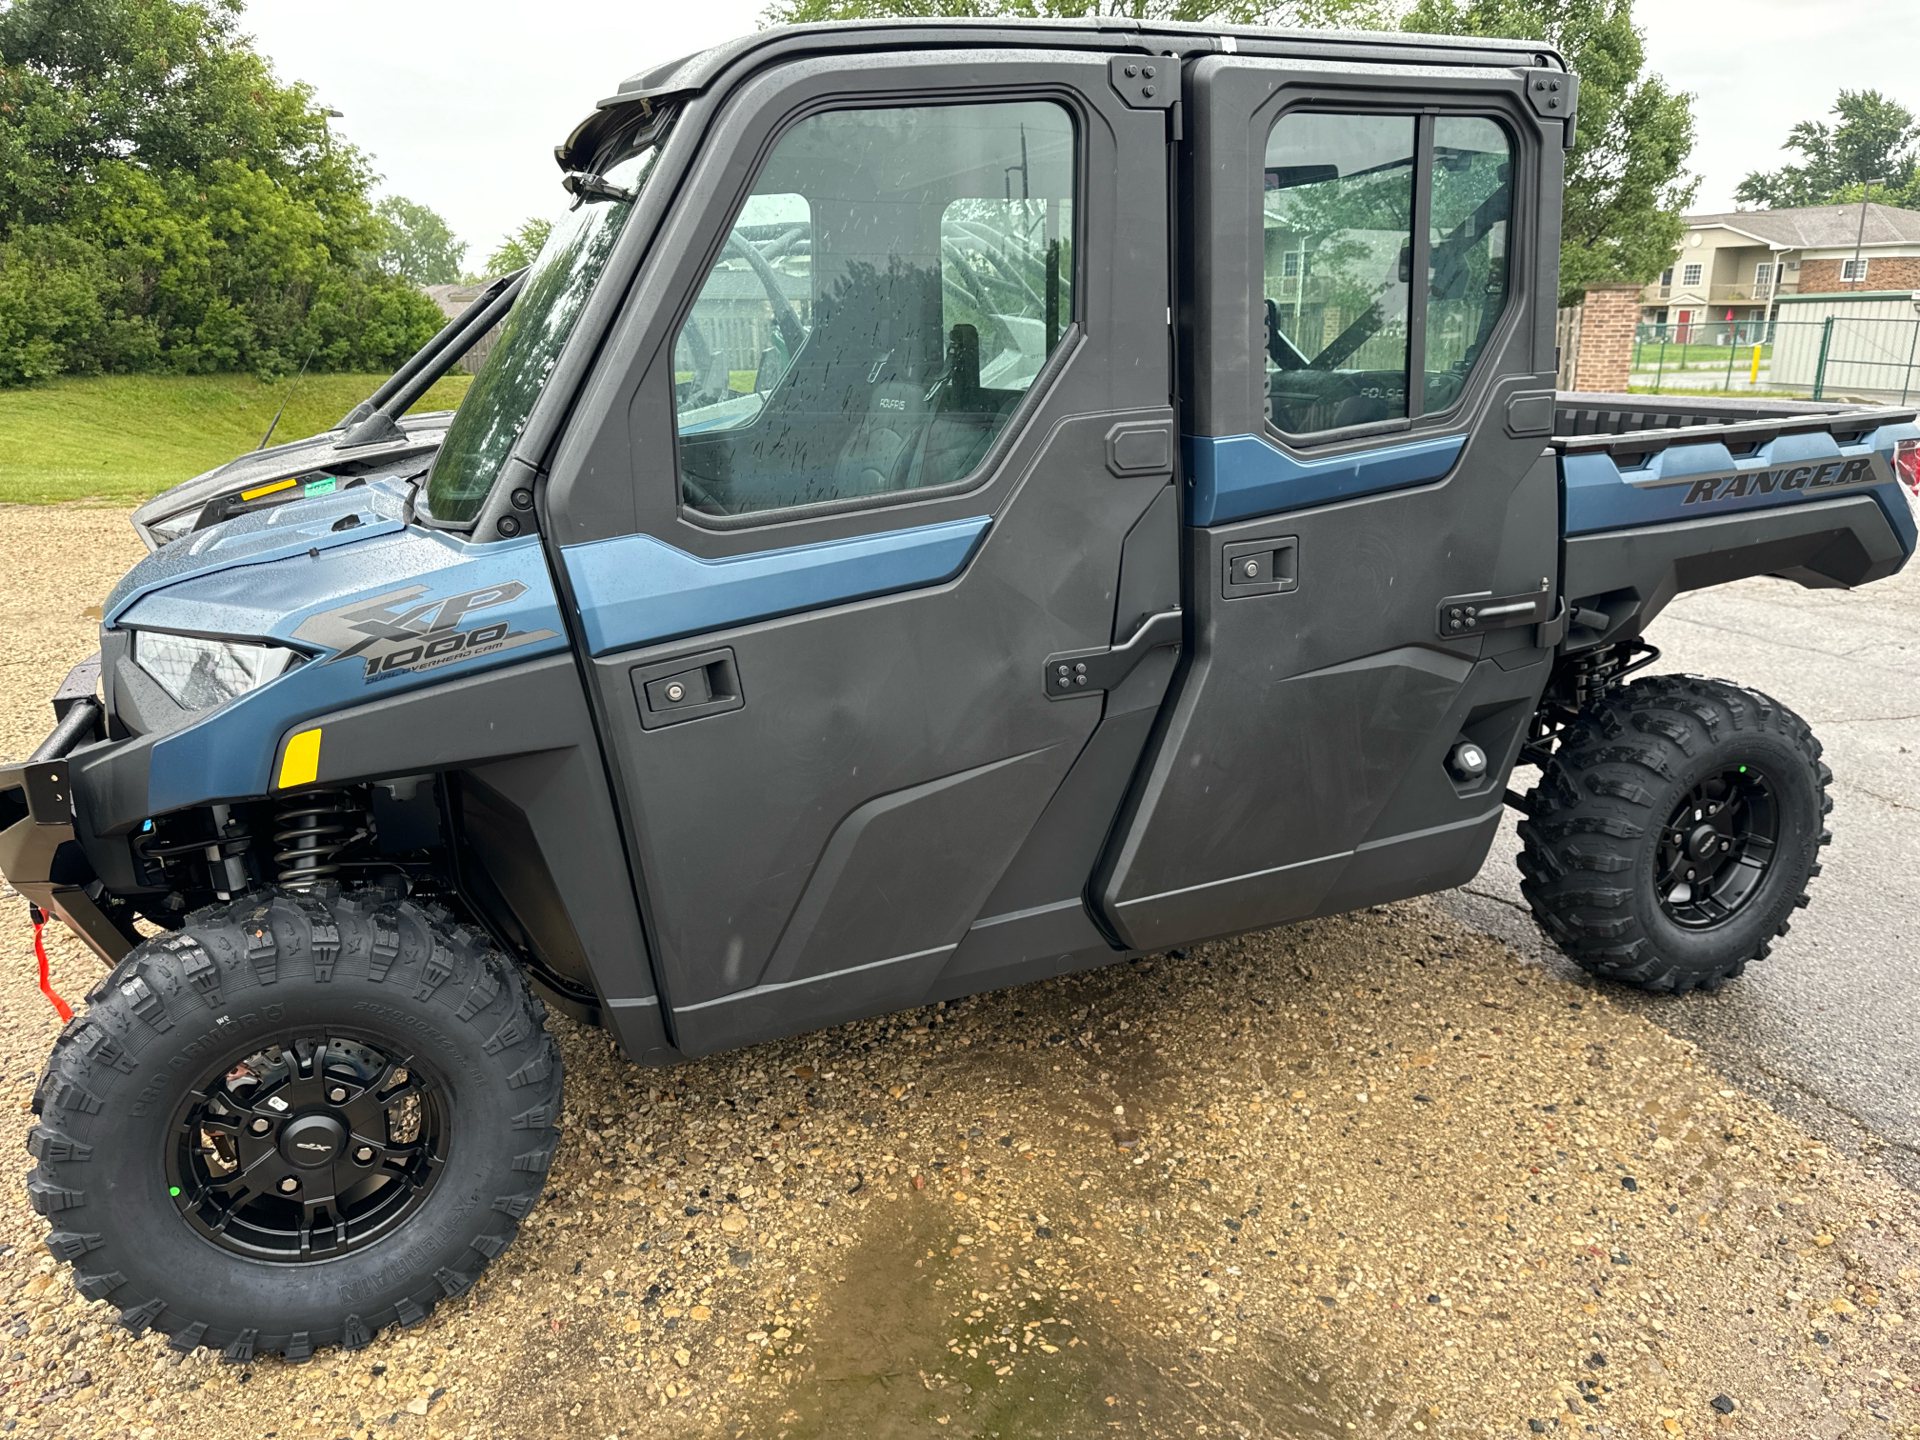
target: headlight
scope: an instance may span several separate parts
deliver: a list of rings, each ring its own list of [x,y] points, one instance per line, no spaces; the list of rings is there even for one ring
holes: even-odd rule
[[[184,709],[195,711],[212,708],[249,691],[293,668],[305,658],[297,652],[280,646],[225,640],[204,639],[149,631],[133,632],[133,659]]]

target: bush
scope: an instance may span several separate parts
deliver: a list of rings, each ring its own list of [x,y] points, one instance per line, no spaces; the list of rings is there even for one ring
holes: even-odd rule
[[[330,138],[307,86],[283,84],[236,30],[238,0],[8,0],[0,5],[0,385],[19,385],[59,373],[248,371],[267,377],[300,368],[389,367],[431,336],[443,319],[430,299],[376,265],[393,232],[370,202],[371,171],[358,150]]]

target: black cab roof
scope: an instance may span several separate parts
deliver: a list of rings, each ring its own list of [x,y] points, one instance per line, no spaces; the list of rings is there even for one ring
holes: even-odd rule
[[[1492,37],[1440,36],[1405,32],[1288,29],[1099,17],[1077,20],[955,19],[881,19],[773,27],[644,69],[624,80],[554,152],[563,169],[580,169],[609,136],[660,101],[704,91],[728,71],[797,56],[904,49],[1006,47],[1044,49],[1091,49],[1189,57],[1225,53],[1358,63],[1567,69],[1561,55],[1545,43]]]

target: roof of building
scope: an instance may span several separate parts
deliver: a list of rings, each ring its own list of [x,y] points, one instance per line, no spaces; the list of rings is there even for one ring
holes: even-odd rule
[[[464,312],[480,295],[492,281],[485,280],[477,282],[464,282],[445,284],[430,284],[422,288],[448,318],[453,318]]]
[[[1777,246],[1796,249],[1853,245],[1861,234],[1861,205],[1854,203],[1792,208],[1688,215],[1683,218],[1690,229],[1726,227]],[[1862,244],[1866,246],[1920,243],[1920,212],[1869,202]]]

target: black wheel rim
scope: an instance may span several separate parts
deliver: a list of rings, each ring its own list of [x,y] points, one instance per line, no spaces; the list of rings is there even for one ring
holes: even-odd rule
[[[1709,929],[1729,922],[1763,889],[1777,849],[1779,808],[1767,777],[1753,766],[1735,764],[1694,786],[1674,809],[1662,831],[1655,863],[1655,886],[1663,910],[1676,924],[1689,929]]]
[[[188,1225],[219,1248],[252,1258],[297,1264],[350,1253],[392,1232],[421,1208],[444,1167],[448,1112],[440,1084],[416,1068],[412,1056],[366,1038],[324,1033],[270,1041],[211,1069],[183,1104],[171,1132],[165,1167],[169,1196]]]

